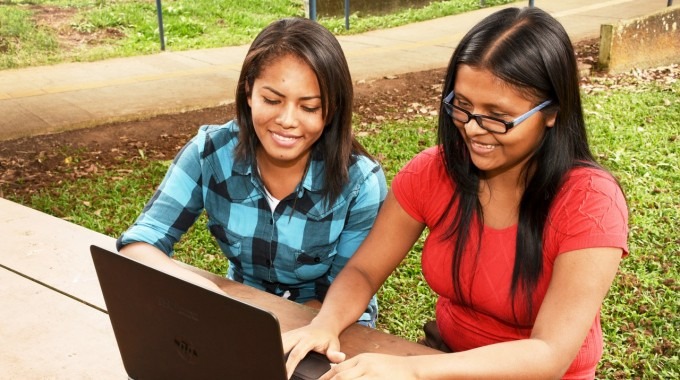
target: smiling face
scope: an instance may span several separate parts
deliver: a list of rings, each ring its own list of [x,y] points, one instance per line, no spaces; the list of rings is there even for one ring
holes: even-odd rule
[[[547,115],[537,112],[505,134],[493,134],[479,127],[474,118],[467,123],[453,121],[466,143],[473,163],[489,177],[509,173],[518,176],[525,164],[539,146],[547,127],[551,127],[555,121],[556,114]],[[460,65],[457,72],[454,90],[455,95],[454,104],[474,114],[486,115],[505,120],[512,121],[546,99],[529,99],[524,92],[520,92],[485,69],[479,69],[466,65]]]
[[[321,94],[317,78],[310,66],[294,55],[285,55],[271,62],[254,81],[252,90],[247,100],[252,112],[252,119],[255,131],[260,143],[257,154],[258,163],[286,167],[300,168],[305,166],[313,145],[322,135],[325,123],[323,118]]]

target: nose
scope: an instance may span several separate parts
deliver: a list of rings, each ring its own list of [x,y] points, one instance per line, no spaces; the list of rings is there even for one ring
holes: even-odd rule
[[[489,133],[485,129],[481,127],[479,123],[478,118],[474,117],[471,117],[469,121],[465,124],[465,129],[468,135],[476,134],[480,134]]]
[[[284,129],[294,128],[298,126],[298,121],[296,115],[296,109],[294,105],[287,105],[282,108],[280,113],[276,119],[277,124],[281,125]]]

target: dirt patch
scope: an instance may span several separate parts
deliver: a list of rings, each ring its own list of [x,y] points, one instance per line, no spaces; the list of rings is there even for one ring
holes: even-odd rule
[[[78,8],[38,5],[33,5],[29,7],[33,14],[33,19],[36,25],[55,31],[61,49],[68,52],[85,48],[100,44],[107,41],[124,38],[125,34],[122,30],[112,27],[102,28],[98,28],[86,22],[79,20],[78,12]]]
[[[219,107],[178,114],[164,115],[143,120],[108,124],[88,129],[0,142],[0,197],[9,197],[25,199],[40,189],[48,189],[75,178],[92,175],[104,170],[121,168],[142,157],[165,160],[172,159],[178,151],[196,132],[199,126],[205,124],[221,124],[235,117],[233,104]],[[436,115],[439,107],[439,101],[445,68],[379,79],[366,82],[362,81],[355,84],[355,111],[358,117],[356,128],[357,133],[362,133],[362,128],[371,123],[393,120],[408,120],[424,115]],[[595,72],[581,81],[584,92],[603,91],[610,88],[625,87],[633,88],[643,82],[671,83],[680,79],[680,68],[676,65],[652,70],[639,70],[627,75],[609,76]],[[593,66],[597,59],[597,40],[580,42],[576,47],[579,62]]]
[[[165,160],[172,159],[178,151],[197,131],[201,124],[221,124],[235,117],[234,106],[229,105],[178,114],[163,115],[143,120],[107,124],[87,129],[0,142],[0,197],[14,197],[25,199],[40,189],[46,189],[77,178],[95,174],[103,170],[119,168],[142,157]],[[444,69],[436,69],[355,84],[355,110],[359,117],[358,130],[371,123],[387,120],[408,120],[424,114],[436,114]]]

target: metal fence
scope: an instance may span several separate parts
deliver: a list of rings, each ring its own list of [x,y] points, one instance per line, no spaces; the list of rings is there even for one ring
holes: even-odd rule
[[[317,20],[317,0],[308,0],[309,18],[315,21]],[[344,6],[345,28],[348,30],[350,26],[349,24],[350,6],[350,0],[344,0]],[[528,7],[534,7],[534,0],[528,0]],[[480,0],[480,6],[485,6],[485,0]],[[672,0],[668,0],[669,4],[672,3]]]
[[[161,50],[165,50],[165,41],[163,24],[162,11],[162,7],[161,0],[156,0],[157,13],[158,19],[160,39]],[[316,0],[308,0],[309,18],[315,21],[317,20],[317,4]],[[350,28],[349,20],[350,10],[350,0],[344,0],[344,6],[345,28],[348,29]],[[534,7],[534,0],[528,0],[528,7]],[[667,0],[667,6],[669,7],[673,5],[673,0]],[[485,6],[485,0],[480,0],[480,6]]]

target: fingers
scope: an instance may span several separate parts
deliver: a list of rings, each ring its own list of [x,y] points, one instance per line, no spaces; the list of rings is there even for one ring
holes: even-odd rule
[[[326,351],[326,355],[329,360],[333,363],[339,363],[343,362],[346,358],[346,354],[340,351],[336,350],[331,350],[330,348]]]
[[[387,355],[369,354],[364,353],[353,357],[338,364],[332,364],[331,369],[318,380],[342,380],[359,379],[363,380],[376,379],[390,379],[394,380],[401,379],[416,379],[415,374],[406,366],[401,365],[403,362],[403,358],[398,358]]]
[[[295,369],[299,363],[305,356],[309,350],[305,350],[300,346],[296,346],[288,352],[286,363],[286,372],[289,378],[291,377]]]
[[[284,334],[284,352],[287,352],[286,369],[288,376],[292,376],[293,372],[299,363],[310,351],[315,351],[323,354],[325,350],[325,347],[316,348],[312,340],[308,338],[304,338],[305,335],[302,332],[295,331]]]
[[[330,335],[322,330],[307,326],[302,328],[294,330],[284,333],[282,337],[284,352],[287,352],[286,371],[290,377],[300,361],[302,361],[309,351],[314,351],[326,355],[329,360],[333,363],[338,363],[344,361],[346,357],[344,353],[340,351],[340,344],[337,338]]]
[[[364,375],[363,371],[357,364],[359,363],[355,360],[350,360],[337,364],[332,364],[331,370],[318,379],[321,380],[334,380],[357,379],[361,379]]]
[[[285,353],[288,353],[292,348],[298,344],[300,339],[298,333],[297,335],[297,330],[292,330],[290,331],[282,334],[282,339],[283,349]]]

